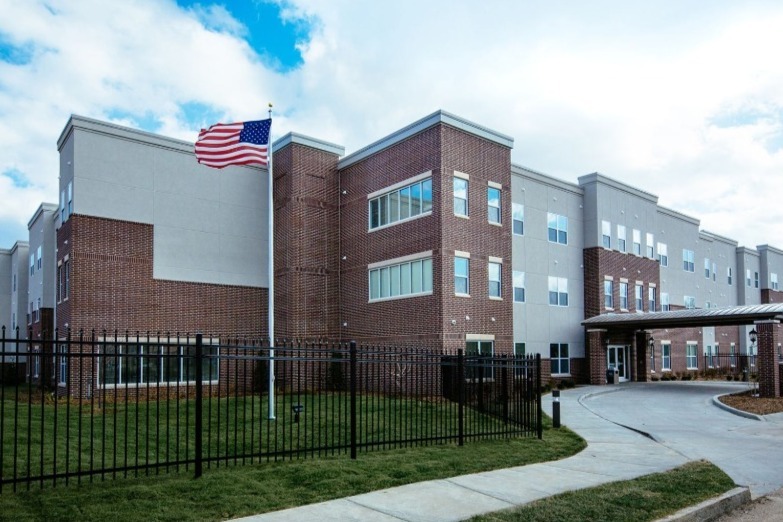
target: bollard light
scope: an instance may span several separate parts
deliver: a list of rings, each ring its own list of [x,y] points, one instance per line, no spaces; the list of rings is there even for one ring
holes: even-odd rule
[[[553,405],[552,403],[553,419],[553,428],[560,428],[560,390],[556,389],[552,391]]]
[[[300,414],[304,411],[304,406],[300,404],[294,404],[296,405],[292,405],[292,411],[294,414],[294,423],[298,423]]]

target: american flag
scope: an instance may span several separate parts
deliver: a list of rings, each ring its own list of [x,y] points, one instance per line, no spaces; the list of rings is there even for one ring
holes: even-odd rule
[[[259,164],[264,166],[268,164],[269,137],[271,128],[271,119],[226,124],[220,123],[213,125],[208,129],[202,129],[195,144],[195,152],[198,162],[204,165],[216,168],[221,168],[231,165],[238,165]]]

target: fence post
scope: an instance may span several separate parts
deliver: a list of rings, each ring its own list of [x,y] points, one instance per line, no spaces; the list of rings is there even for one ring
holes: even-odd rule
[[[502,360],[504,363],[501,368],[501,384],[502,388],[501,393],[501,398],[503,405],[503,418],[505,423],[509,424],[509,396],[508,385],[509,387],[508,370],[510,361],[507,357]]]
[[[535,391],[537,407],[537,435],[539,439],[542,439],[543,433],[542,419],[541,384],[541,357],[540,353],[536,353],[536,389]]]
[[[202,415],[203,391],[202,387],[203,375],[203,338],[201,333],[196,334],[195,359],[195,423],[195,478],[201,478],[203,471],[203,458],[202,454],[203,432],[203,420]]]
[[[357,346],[356,341],[351,341],[350,344],[350,426],[350,445],[351,459],[355,460],[357,457],[357,421],[356,416],[357,374]]]
[[[464,354],[462,349],[458,349],[458,362],[457,369],[458,391],[458,446],[464,446],[464,389],[465,385],[464,370]]]

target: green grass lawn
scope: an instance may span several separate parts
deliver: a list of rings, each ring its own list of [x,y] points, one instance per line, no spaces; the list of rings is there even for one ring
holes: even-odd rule
[[[735,487],[733,481],[717,467],[707,461],[689,463],[671,471],[644,476],[633,480],[616,482],[592,488],[565,493],[540,500],[522,507],[473,518],[474,522],[519,522],[523,521],[548,522],[560,522],[599,521],[606,522],[647,521],[659,519],[682,509],[719,495]]]
[[[206,469],[203,478],[197,480],[184,473],[137,478],[119,479],[91,484],[76,485],[0,495],[0,518],[14,521],[57,520],[99,521],[152,520],[191,521],[218,520],[277,510],[415,482],[559,459],[576,453],[585,447],[584,440],[565,428],[554,430],[546,418],[543,440],[529,438],[477,441],[461,447],[450,444],[361,453],[355,462],[345,456],[272,462],[250,465]]]

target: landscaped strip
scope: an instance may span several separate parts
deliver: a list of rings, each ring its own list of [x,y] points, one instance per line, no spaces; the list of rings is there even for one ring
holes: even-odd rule
[[[17,521],[58,520],[98,521],[111,520],[115,522],[126,520],[195,521],[219,520],[278,510],[416,482],[561,459],[581,451],[586,445],[583,439],[566,428],[551,429],[551,422],[545,418],[544,440],[532,438],[478,441],[463,446],[441,445],[371,452],[354,461],[346,457],[293,460],[207,470],[201,479],[195,480],[189,475],[175,474],[116,480],[99,483],[0,495],[0,512],[4,518]]]
[[[477,517],[471,520],[480,522],[499,521],[508,522],[512,521],[561,522],[596,521],[609,522],[644,521],[655,520],[676,512],[681,509],[720,495],[735,487],[733,481],[717,467],[706,461],[689,463],[669,471],[645,476],[632,480],[615,482],[592,488],[569,492],[546,498],[518,508]]]

